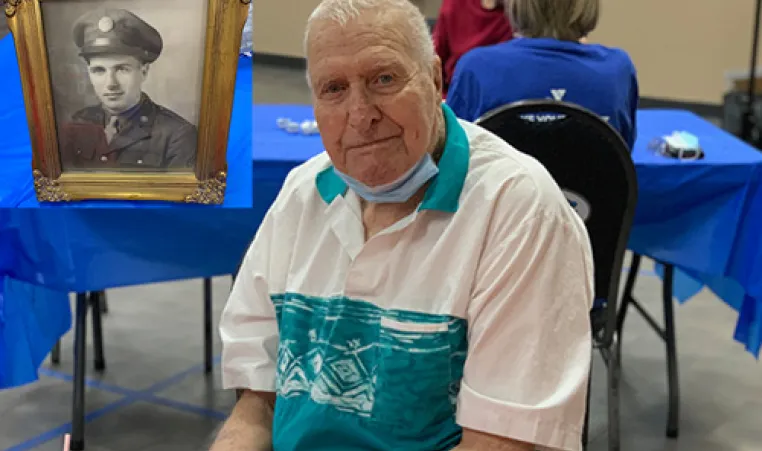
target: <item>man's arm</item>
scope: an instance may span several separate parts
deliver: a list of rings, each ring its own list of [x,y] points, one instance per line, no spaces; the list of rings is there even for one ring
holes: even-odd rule
[[[534,451],[535,447],[529,443],[521,442],[464,428],[461,443],[452,450],[455,451]]]
[[[580,447],[591,353],[589,311],[594,295],[592,253],[584,225],[545,170],[535,161],[524,161],[533,176],[515,180],[498,194],[468,306],[469,347],[459,394],[456,415],[457,422],[464,430],[481,431],[479,435],[465,432],[460,451],[473,449],[523,451],[536,448],[569,451],[578,451]],[[490,441],[486,433],[504,438]]]
[[[221,364],[223,389],[235,389],[240,396],[230,416],[221,429],[211,451],[272,451],[272,427],[276,393],[276,365],[279,336],[275,310],[269,295],[272,270],[271,247],[277,245],[275,236],[276,226],[275,213],[280,201],[276,199],[274,205],[265,217],[239,268],[230,296],[220,318],[220,335],[223,346]]]
[[[244,390],[242,395],[236,404],[233,411],[218,435],[210,451],[272,451],[272,425],[275,400],[275,393],[269,392],[256,392],[249,390]]]

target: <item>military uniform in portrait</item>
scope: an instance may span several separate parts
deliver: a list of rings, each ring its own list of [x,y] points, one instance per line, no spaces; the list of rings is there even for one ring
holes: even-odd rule
[[[90,82],[101,103],[83,108],[72,115],[71,120],[60,126],[61,159],[64,169],[104,169],[108,168],[158,170],[173,168],[191,168],[196,164],[197,128],[178,114],[156,103],[141,89],[150,66],[161,54],[163,44],[161,36],[157,30],[129,11],[119,9],[102,12],[90,12],[78,20],[73,29],[74,40],[87,64]]]

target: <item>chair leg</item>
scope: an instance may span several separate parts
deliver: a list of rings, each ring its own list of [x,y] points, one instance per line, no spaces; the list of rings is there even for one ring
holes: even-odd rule
[[[680,406],[679,395],[679,386],[675,323],[674,316],[673,293],[673,277],[674,267],[665,263],[664,268],[663,292],[664,314],[664,326],[667,360],[668,395],[669,397],[668,420],[666,435],[671,438],[677,438],[679,434],[679,410]]]
[[[106,314],[109,312],[107,299],[105,291],[101,291],[99,292],[100,296],[100,307],[101,313]]]
[[[619,362],[621,365],[621,351],[624,322],[626,318],[627,310],[633,297],[633,292],[641,262],[641,255],[633,253],[629,272],[626,280],[621,303],[617,316],[617,324],[616,337],[617,353],[619,358]]]
[[[212,371],[213,354],[212,319],[212,282],[211,278],[205,278],[203,283],[204,307],[204,345],[205,373],[209,375]]]
[[[59,339],[54,346],[51,352],[51,363],[54,365],[59,365],[60,363],[61,343]]]
[[[608,382],[608,440],[609,444],[608,451],[620,451],[620,412],[619,393],[620,373],[621,369],[619,356],[616,344],[608,351],[609,355],[607,370]]]
[[[97,292],[89,292],[89,303],[91,308],[91,312],[93,332],[94,360],[94,367],[97,372],[104,372],[106,367],[103,343],[102,316],[102,304],[105,298],[105,292],[101,291]]]
[[[592,373],[592,361],[591,363],[591,368],[589,374],[587,388],[586,406],[584,422],[582,434],[583,451],[587,451],[588,447],[589,439],[589,430],[590,408],[591,391]]]
[[[72,428],[70,448],[71,451],[84,451],[85,417],[85,387],[86,365],[86,320],[88,305],[87,293],[78,293],[76,299],[75,327],[74,350],[74,368],[73,391],[72,414]]]

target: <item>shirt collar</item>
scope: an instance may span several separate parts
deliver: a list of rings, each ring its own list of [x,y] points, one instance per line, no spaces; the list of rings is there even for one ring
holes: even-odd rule
[[[445,146],[438,163],[439,173],[431,181],[426,191],[419,210],[436,210],[451,213],[457,212],[459,200],[468,170],[470,152],[468,140],[466,133],[459,123],[457,118],[451,109],[443,102],[442,107],[445,120],[446,132]],[[316,175],[316,187],[322,199],[329,205],[337,196],[346,194],[347,186],[335,173],[332,165]]]
[[[107,125],[111,118],[115,116],[119,118],[122,121],[131,119],[136,116],[145,104],[148,99],[148,97],[145,93],[141,93],[141,97],[137,104],[122,112],[117,114],[113,114],[109,112],[104,108],[103,110],[105,113],[105,122]]]

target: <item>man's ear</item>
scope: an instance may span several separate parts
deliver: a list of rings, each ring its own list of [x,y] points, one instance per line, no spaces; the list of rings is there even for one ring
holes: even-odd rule
[[[438,92],[443,92],[443,79],[442,64],[441,60],[439,56],[435,56],[432,65],[432,78],[436,86]]]
[[[141,67],[141,72],[144,78],[145,77],[146,77],[150,68],[150,63],[144,63]]]

